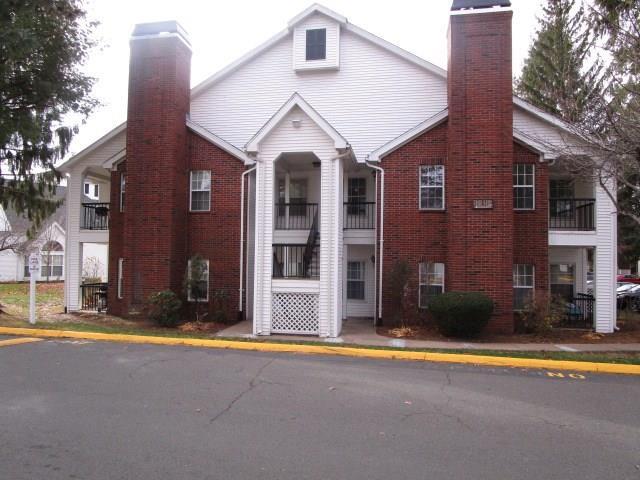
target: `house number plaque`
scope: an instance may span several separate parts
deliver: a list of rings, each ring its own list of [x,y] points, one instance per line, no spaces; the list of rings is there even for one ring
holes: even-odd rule
[[[476,209],[492,209],[493,207],[493,201],[490,199],[482,199],[480,200],[474,200],[473,203],[473,208]]]

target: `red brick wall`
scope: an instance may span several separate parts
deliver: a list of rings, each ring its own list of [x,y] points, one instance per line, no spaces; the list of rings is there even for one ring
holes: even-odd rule
[[[548,295],[549,287],[548,271],[549,267],[548,252],[548,215],[549,179],[547,163],[539,163],[539,155],[519,144],[514,143],[513,163],[534,163],[535,175],[535,211],[514,211],[513,264],[529,264],[535,266],[535,297],[542,299]]]
[[[471,290],[464,284],[468,272],[462,272],[462,278],[454,279],[455,272],[449,267],[449,233],[454,226],[449,219],[449,206],[460,189],[448,175],[447,142],[448,125],[443,123],[384,158],[382,165],[385,170],[385,233],[383,295],[383,319],[388,323],[393,320],[394,311],[390,296],[391,271],[398,260],[406,260],[411,270],[409,285],[408,317],[414,320],[426,318],[426,312],[418,310],[418,263],[423,262],[445,262],[445,290]],[[482,270],[477,266],[483,264],[474,261],[475,269],[487,277],[487,283],[497,268],[508,270],[510,275],[514,263],[535,264],[536,296],[546,295],[548,288],[548,171],[546,164],[540,164],[536,153],[514,142],[512,163],[535,163],[536,208],[532,211],[514,211],[512,205],[509,210],[512,221],[513,237],[513,262],[508,258],[499,259]],[[446,211],[422,211],[418,209],[419,195],[419,166],[445,164]],[[504,330],[513,329],[513,312],[509,305],[509,325]],[[512,189],[512,181],[510,176],[505,188]],[[512,289],[511,276],[508,289]],[[474,288],[484,291],[482,287]]]
[[[181,288],[186,256],[187,160],[187,135],[185,119],[189,109],[190,83],[190,50],[175,36],[132,41],[129,77],[129,96],[127,126],[127,204],[124,215],[125,301],[124,310],[141,307],[151,293],[167,289],[177,291]]]
[[[118,259],[124,257],[124,213],[120,211],[120,178],[121,174],[126,174],[126,160],[118,165],[116,170],[111,172],[110,208],[109,215],[109,237],[108,280],[110,287],[108,290],[108,303],[109,313],[120,316],[124,316],[127,312],[125,302],[117,297],[118,273]],[[127,282],[127,278],[123,276],[123,283]],[[125,209],[126,207],[126,196],[125,198]]]
[[[411,271],[410,282],[410,292],[416,292],[409,297],[410,309],[406,314],[415,319],[418,315],[418,263],[423,262],[439,262],[446,263],[447,247],[447,211],[433,211],[419,210],[419,169],[421,165],[445,165],[445,180],[447,167],[447,124],[443,123],[412,141],[383,159],[382,166],[385,171],[384,260],[383,277],[383,318],[385,322],[392,319],[395,312],[390,296],[391,273],[397,261],[402,259],[408,262]]]
[[[209,260],[210,276],[210,296],[209,309],[212,315],[215,306],[212,300],[216,291],[225,290],[227,297],[225,308],[229,320],[235,319],[238,311],[239,279],[240,206],[241,200],[241,175],[245,168],[241,161],[195,134],[189,133],[189,169],[194,170],[210,170],[212,181],[211,212],[193,212],[188,214],[188,227],[186,233],[188,240],[188,257],[197,254]]]
[[[494,300],[495,309],[489,328],[495,331],[511,331],[513,327],[512,298],[513,219],[512,198],[512,171],[513,153],[512,122],[511,11],[494,12],[451,16],[448,81],[448,182],[455,194],[447,195],[447,246],[448,289],[459,290],[484,291]],[[492,200],[492,209],[474,209],[473,200]]]

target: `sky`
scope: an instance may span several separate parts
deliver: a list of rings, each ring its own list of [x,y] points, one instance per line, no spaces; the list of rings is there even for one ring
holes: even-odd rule
[[[82,125],[71,146],[71,155],[79,152],[126,119],[129,48],[129,38],[135,24],[167,20],[177,20],[189,34],[192,46],[192,87],[197,84],[284,29],[288,21],[311,5],[313,0],[280,0],[272,1],[242,0],[85,0],[89,19],[101,22],[94,33],[101,46],[93,52],[85,68],[86,72],[97,79],[93,94],[103,104]],[[391,1],[353,0],[322,0],[323,5],[346,17],[348,21],[390,42],[439,66],[446,68],[447,50],[446,38],[451,0],[395,0]],[[513,15],[513,62],[514,76],[519,73],[534,35],[543,0],[512,0]]]

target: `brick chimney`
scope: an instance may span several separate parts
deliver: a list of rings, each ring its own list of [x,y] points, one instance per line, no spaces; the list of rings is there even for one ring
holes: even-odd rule
[[[496,307],[489,329],[496,331],[513,331],[512,295],[513,231],[512,180],[513,142],[511,23],[512,15],[509,1],[491,0],[454,0],[450,17],[448,68],[448,148],[447,171],[449,188],[447,194],[448,238],[447,273],[449,290],[484,291],[495,301]]]
[[[188,152],[186,122],[190,103],[190,73],[191,49],[187,34],[176,21],[136,24],[130,42],[130,57],[126,152],[126,204],[124,210],[123,256],[124,260],[124,310],[135,310],[144,303],[151,293],[167,289],[180,292],[186,265],[186,228],[188,167]]]

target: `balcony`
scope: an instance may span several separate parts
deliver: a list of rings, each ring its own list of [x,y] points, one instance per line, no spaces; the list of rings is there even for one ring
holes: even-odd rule
[[[343,229],[375,229],[375,215],[376,211],[375,202],[344,202],[344,222]]]
[[[80,224],[80,229],[91,230],[108,230],[109,226],[109,203],[82,203],[82,216]]]
[[[311,230],[315,218],[318,212],[318,203],[290,203],[275,203],[275,230]]]
[[[273,266],[272,277],[279,279],[285,278],[302,279],[317,279],[319,276],[319,266],[317,249],[315,245],[305,244],[273,244]]]
[[[551,198],[549,201],[549,229],[554,230],[587,231],[591,231],[595,230],[595,219],[594,215],[595,207],[595,199],[559,198]]]

